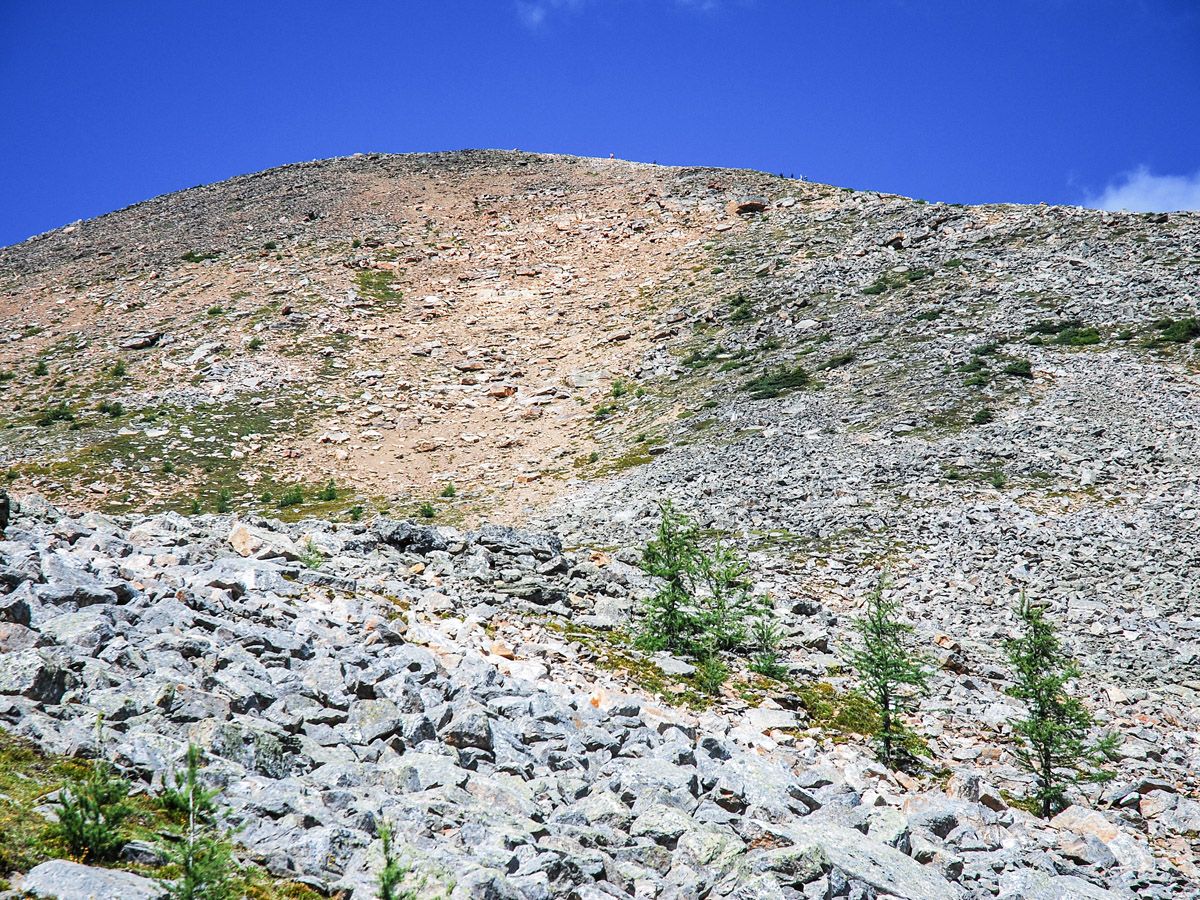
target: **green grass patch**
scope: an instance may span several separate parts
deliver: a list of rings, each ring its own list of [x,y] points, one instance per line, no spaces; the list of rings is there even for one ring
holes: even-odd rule
[[[775,398],[810,386],[812,379],[807,371],[798,366],[791,368],[782,368],[773,372],[766,373],[743,384],[741,390],[749,392],[752,399],[758,400]]]
[[[355,278],[358,294],[375,301],[387,303],[399,302],[402,298],[402,293],[394,287],[395,276],[391,271],[379,269],[365,269],[357,271]]]

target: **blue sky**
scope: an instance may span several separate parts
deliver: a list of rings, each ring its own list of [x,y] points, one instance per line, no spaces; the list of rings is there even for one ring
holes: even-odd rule
[[[684,164],[750,167],[843,185],[959,202],[1004,201],[1200,208],[1200,2],[1196,0],[717,0],[239,0],[28,3],[0,0],[0,245],[173,190],[283,163],[355,152],[502,147]]]

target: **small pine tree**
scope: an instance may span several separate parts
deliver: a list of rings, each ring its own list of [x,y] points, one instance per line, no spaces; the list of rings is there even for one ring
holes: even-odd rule
[[[165,792],[161,800],[163,807],[181,812],[186,816],[186,831],[165,848],[168,861],[179,867],[180,877],[163,885],[170,900],[233,900],[236,894],[231,879],[233,865],[232,846],[227,833],[220,830],[215,823],[217,811],[213,799],[218,791],[203,788],[199,778],[200,748],[190,744],[186,756],[186,767],[183,773],[176,772],[174,778],[176,787]]]
[[[1042,818],[1048,818],[1064,805],[1067,786],[1086,781],[1106,781],[1113,775],[1101,766],[1115,755],[1117,735],[1111,732],[1092,744],[1087,744],[1087,733],[1095,721],[1079,699],[1068,693],[1068,684],[1079,677],[1081,671],[1062,645],[1042,606],[1030,602],[1022,590],[1016,613],[1022,627],[1021,636],[1007,642],[1007,654],[1016,682],[1008,691],[1009,695],[1025,703],[1028,716],[1009,722],[1020,741],[1015,750],[1019,763],[1035,778],[1034,799]]]
[[[695,524],[683,514],[676,512],[670,502],[660,504],[661,517],[655,539],[648,543],[643,552],[642,568],[646,573],[663,581],[662,587],[645,602],[642,630],[639,642],[649,649],[665,649],[674,652],[692,652],[698,628],[693,604],[697,577],[697,530]]]
[[[733,650],[743,646],[746,641],[745,621],[752,608],[750,586],[745,577],[749,567],[747,563],[725,544],[718,542],[711,553],[695,553],[695,572],[705,589],[705,595],[701,603],[701,626],[716,651]]]
[[[52,832],[64,841],[73,856],[95,862],[108,862],[115,859],[126,842],[123,824],[134,810],[128,799],[130,784],[127,780],[113,775],[108,764],[103,759],[102,718],[98,716],[96,723],[97,755],[86,777],[73,780],[63,789],[55,802],[57,821],[51,828]]]
[[[902,717],[916,708],[918,698],[925,689],[929,675],[922,656],[909,647],[906,640],[913,627],[899,621],[900,604],[897,600],[885,598],[886,578],[881,578],[875,589],[868,597],[865,615],[856,621],[854,626],[859,636],[860,646],[851,652],[849,659],[861,682],[865,693],[877,706],[879,713],[879,727],[876,736],[882,761],[889,766],[897,762],[904,762],[913,755],[911,734]]]
[[[779,647],[782,637],[780,630],[768,608],[764,607],[754,621],[752,627],[754,644],[758,651],[749,667],[758,674],[777,680],[787,674],[787,669],[779,660]]]
[[[202,751],[195,744],[189,744],[185,758],[185,767],[183,771],[175,771],[173,775],[174,787],[166,787],[158,801],[164,810],[186,816],[194,813],[201,822],[208,823],[212,821],[216,813],[216,807],[213,801],[218,792],[218,789],[207,789],[200,783],[198,774]]]
[[[406,869],[395,856],[390,825],[386,822],[381,822],[379,830],[384,860],[384,865],[378,876],[379,900],[405,900],[409,896],[407,892],[403,894],[399,892],[399,887],[407,873]]]

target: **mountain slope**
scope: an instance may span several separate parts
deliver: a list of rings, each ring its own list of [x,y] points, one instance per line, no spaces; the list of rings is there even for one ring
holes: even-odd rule
[[[39,601],[18,634],[76,693],[11,701],[5,721],[56,751],[68,751],[82,722],[142,678],[168,677],[214,698],[199,718],[152,699],[116,729],[126,741],[155,734],[175,750],[192,734],[233,773],[228,798],[250,830],[246,851],[278,873],[364,891],[379,848],[365,816],[405,819],[410,852],[429,872],[466,871],[504,896],[808,896],[992,896],[1183,897],[1195,894],[1200,806],[1200,597],[1196,590],[1200,392],[1197,363],[1200,215],[1118,215],[1070,208],[936,204],[740,172],[489,151],[309,162],[167,196],[1,250],[0,459],[24,508],[1,552],[9,587]],[[714,699],[704,695],[688,661],[640,650],[632,640],[650,584],[635,566],[667,499],[748,557],[754,592],[779,618],[785,679],[755,675],[745,654],[725,654],[732,678]],[[1080,787],[1071,813],[1047,826],[1019,809],[1029,784],[1012,755],[1010,679],[1002,650],[1020,590],[1047,604],[1083,671],[1077,688],[1101,724],[1123,735],[1115,785]],[[841,654],[863,600],[885,573],[937,671],[914,725],[931,750],[931,768],[916,777],[886,771],[823,699],[853,697]],[[297,741],[293,769],[266,784],[226,725]],[[175,601],[184,645],[228,635],[233,647],[179,659],[126,653],[113,640],[153,647]],[[59,583],[82,571],[116,594],[97,611],[65,608]],[[287,685],[329,657],[347,680],[337,699]],[[349,763],[353,803],[323,793],[312,772]],[[420,645],[434,654],[416,665],[422,690],[379,688]],[[387,699],[410,716],[378,740],[361,723]],[[218,678],[225,667],[258,685],[256,702],[239,709],[239,681]],[[304,646],[264,642],[257,625],[311,637]],[[95,654],[118,661],[110,682],[91,683]],[[277,824],[267,810],[278,791],[296,792]],[[35,496],[73,508],[134,517],[68,516]],[[407,515],[442,527],[430,532],[390,521]],[[328,867],[317,850],[345,837]],[[528,526],[515,536],[479,521]]]

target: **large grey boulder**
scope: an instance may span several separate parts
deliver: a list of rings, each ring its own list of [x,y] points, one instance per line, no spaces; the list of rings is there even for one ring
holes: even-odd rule
[[[37,898],[53,898],[57,900],[158,900],[165,895],[163,890],[152,880],[127,872],[88,866],[65,860],[52,860],[36,866],[22,880],[20,886],[23,891]]]
[[[839,869],[852,879],[866,883],[881,893],[905,900],[957,900],[962,896],[959,889],[935,871],[922,865],[894,848],[878,842],[854,829],[823,820],[806,819],[775,827],[770,830],[792,842],[787,852],[793,857],[812,861],[823,856],[832,867]]]
[[[0,694],[20,695],[40,702],[57,703],[61,700],[71,676],[68,670],[48,653],[31,648],[0,655]]]

